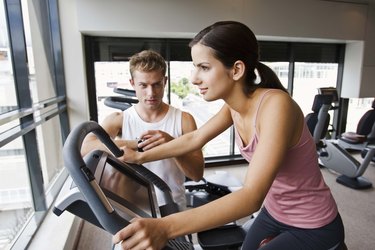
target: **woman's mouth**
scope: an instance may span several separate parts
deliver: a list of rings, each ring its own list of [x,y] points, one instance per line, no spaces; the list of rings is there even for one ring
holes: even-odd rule
[[[199,88],[200,92],[200,94],[204,95],[207,91],[209,89],[207,88]]]

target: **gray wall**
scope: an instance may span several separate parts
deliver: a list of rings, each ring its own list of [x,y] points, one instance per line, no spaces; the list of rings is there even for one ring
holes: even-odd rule
[[[65,69],[71,119],[72,125],[88,119],[88,111],[82,39],[83,34],[107,36],[144,37],[189,38],[206,26],[218,20],[234,20],[241,21],[248,25],[261,40],[295,41],[343,42],[348,44],[347,55],[345,62],[342,97],[375,97],[375,89],[371,80],[375,78],[375,6],[360,4],[342,3],[334,1],[299,0],[183,0],[62,0],[59,3],[63,42]]]

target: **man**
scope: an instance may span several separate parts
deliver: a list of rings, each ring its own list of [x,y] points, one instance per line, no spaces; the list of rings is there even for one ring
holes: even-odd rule
[[[197,128],[194,118],[188,113],[175,108],[163,102],[164,90],[167,82],[166,71],[166,63],[162,56],[155,52],[150,50],[146,50],[136,54],[130,58],[130,72],[131,76],[130,83],[136,92],[136,96],[139,101],[137,104],[122,112],[115,112],[106,117],[101,125],[119,147],[126,146],[132,148],[138,148],[144,151],[174,139]],[[203,177],[204,163],[203,155],[201,150],[197,150],[190,153],[177,157],[162,160],[144,164],[144,166],[156,174],[168,184],[172,191],[174,201],[179,205],[180,209],[184,209],[186,206],[185,189],[184,185],[185,177],[198,181]],[[105,147],[93,134],[89,134],[85,139],[82,148],[82,155],[86,154],[94,149],[99,149],[107,151]],[[156,188],[159,205],[164,205],[165,203],[162,196]],[[121,134],[121,138],[117,137]]]

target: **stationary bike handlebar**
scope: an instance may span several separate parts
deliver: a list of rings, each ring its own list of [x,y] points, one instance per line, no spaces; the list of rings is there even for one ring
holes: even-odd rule
[[[70,133],[65,142],[63,149],[63,153],[64,163],[70,175],[82,194],[93,213],[103,227],[104,228],[113,235],[130,223],[129,222],[117,214],[102,191],[91,172],[87,167],[85,162],[82,157],[81,152],[81,146],[86,135],[91,132],[95,133],[98,137],[116,157],[123,155],[123,151],[119,149],[104,130],[104,129],[94,122],[85,122],[74,128]]]
[[[113,154],[116,158],[122,156],[124,152],[120,149],[117,146],[103,128],[97,123],[92,121],[88,121],[81,124],[74,128],[70,133],[64,145],[63,150],[64,163],[70,175],[85,198],[91,209],[103,227],[108,231],[113,234],[128,224],[129,222],[125,220],[114,212],[114,210],[99,186],[90,170],[88,169],[80,151],[83,141],[87,134],[94,133],[99,139]],[[178,207],[173,200],[170,187],[158,176],[146,168],[140,165],[131,164],[127,164],[127,166],[137,172],[154,185],[162,192],[166,204],[160,207],[161,216],[165,216],[172,213],[178,212]],[[107,216],[107,219],[103,220],[103,216]]]

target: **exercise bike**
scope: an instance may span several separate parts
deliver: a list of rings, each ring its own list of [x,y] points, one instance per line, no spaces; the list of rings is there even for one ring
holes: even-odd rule
[[[67,211],[107,231],[113,235],[130,223],[131,219],[136,217],[155,218],[161,217],[173,213],[178,212],[178,207],[172,198],[171,191],[167,184],[152,172],[140,165],[124,163],[120,161],[115,157],[119,157],[124,153],[113,142],[106,132],[96,122],[85,122],[73,129],[69,135],[64,145],[63,150],[64,164],[69,173],[70,177],[63,188],[54,207],[53,212],[58,216]],[[97,150],[90,153],[82,159],[80,151],[82,143],[86,135],[92,131],[107,147],[114,154],[111,155],[105,152]],[[180,237],[169,241],[164,249],[167,250],[179,249],[184,250],[193,249],[193,244],[184,237]],[[166,205],[158,206],[154,188],[160,189],[165,197]]]
[[[233,192],[242,187],[242,182],[226,171],[216,171],[215,173],[204,177],[200,182],[189,181],[185,182],[187,202],[187,206],[192,208],[201,206]],[[207,250],[236,250],[241,248],[248,229],[251,225],[254,219],[254,216],[250,216],[249,220],[241,226],[235,221],[231,223],[205,231],[197,232],[197,238],[200,248]]]
[[[328,140],[324,138],[325,132],[327,129],[329,118],[328,112],[331,107],[332,97],[328,95],[316,95],[314,101],[312,109],[314,111],[318,111],[312,116],[306,116],[306,121],[308,124],[310,119],[316,121],[315,124],[310,124],[309,128],[317,146],[317,151],[321,165],[338,173],[341,174],[336,180],[338,183],[354,189],[367,189],[372,187],[372,183],[367,180],[362,176],[375,154],[375,147],[368,146],[366,155],[361,163],[352,156],[343,148],[338,144],[337,140],[331,139]]]

